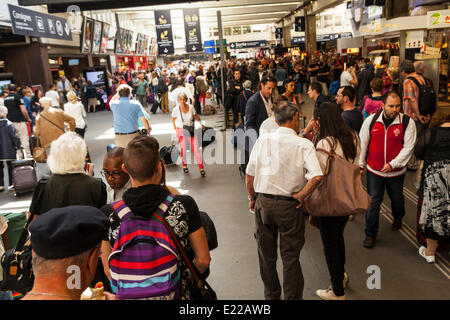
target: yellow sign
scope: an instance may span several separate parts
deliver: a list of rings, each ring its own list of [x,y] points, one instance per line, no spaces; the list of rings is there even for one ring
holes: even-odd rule
[[[347,54],[350,54],[359,53],[359,48],[348,48],[347,50]]]

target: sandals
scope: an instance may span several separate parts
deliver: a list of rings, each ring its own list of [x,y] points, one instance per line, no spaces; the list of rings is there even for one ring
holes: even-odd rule
[[[189,171],[187,167],[183,167],[183,171],[185,174],[189,173]]]
[[[426,253],[426,247],[422,246],[419,249],[419,254],[429,263],[433,263],[435,262],[435,258],[434,254],[433,256],[427,256]]]

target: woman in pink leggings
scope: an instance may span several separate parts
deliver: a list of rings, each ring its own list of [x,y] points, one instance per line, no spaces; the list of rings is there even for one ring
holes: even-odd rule
[[[192,105],[187,104],[188,96],[184,93],[180,93],[178,97],[177,96],[178,105],[174,108],[172,113],[173,123],[181,149],[181,154],[183,169],[184,173],[189,173],[186,162],[186,141],[189,140],[191,149],[194,153],[195,159],[199,167],[202,178],[205,174],[202,158],[202,155],[199,150],[198,141],[194,134],[194,124],[195,120],[200,122],[201,120]],[[202,124],[202,130],[206,129]]]

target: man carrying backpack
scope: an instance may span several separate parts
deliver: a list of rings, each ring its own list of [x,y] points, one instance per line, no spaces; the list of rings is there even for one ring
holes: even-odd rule
[[[158,81],[158,92],[161,96],[161,101],[160,99],[162,113],[168,113],[170,112],[169,108],[168,93],[168,87],[167,72],[166,70],[162,70],[161,75]]]
[[[379,214],[385,190],[391,200],[392,213],[394,221],[391,228],[396,231],[402,227],[402,220],[405,214],[405,203],[403,193],[403,185],[407,164],[411,156],[416,140],[416,127],[414,121],[410,121],[409,116],[400,113],[401,105],[401,100],[398,94],[390,91],[384,98],[382,111],[371,115],[365,120],[360,131],[361,152],[359,164],[362,172],[367,163],[367,190],[372,200],[369,209],[366,213],[366,238],[362,245],[367,248],[372,248],[376,241],[379,224]]]
[[[179,299],[190,300],[196,298],[194,280],[196,274],[204,274],[209,267],[210,255],[205,230],[200,219],[199,209],[194,199],[186,195],[173,195],[161,184],[163,165],[160,157],[158,141],[150,136],[139,136],[129,142],[123,153],[123,170],[129,174],[132,187],[124,193],[121,201],[113,202],[110,207],[103,207],[102,211],[107,215],[111,222],[109,235],[102,240],[114,243],[109,260],[112,290],[119,299]],[[181,244],[183,251],[179,249],[177,242]],[[104,253],[101,259],[106,259]]]
[[[437,104],[437,96],[432,86],[420,75],[415,72],[415,68],[413,62],[409,60],[406,60],[400,64],[400,71],[405,80],[403,83],[403,113],[415,120],[417,131],[417,135],[419,135],[421,131],[427,127],[432,115],[433,115],[436,110]],[[413,154],[408,165],[408,169],[413,170],[418,170],[418,161]]]

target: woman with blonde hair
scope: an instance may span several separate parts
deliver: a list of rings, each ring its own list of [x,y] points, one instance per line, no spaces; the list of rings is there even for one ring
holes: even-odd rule
[[[74,91],[69,91],[67,94],[67,98],[68,102],[64,106],[64,112],[69,115],[75,118],[76,124],[75,132],[84,138],[85,132],[87,126],[85,118],[86,118],[86,112],[83,105],[78,98],[78,97]]]
[[[205,177],[205,172],[201,153],[199,150],[198,141],[194,134],[194,121],[202,122],[192,105],[188,104],[188,99],[186,93],[180,93],[178,96],[178,101],[179,105],[173,109],[172,116],[173,120],[173,124],[179,143],[181,149],[180,153],[182,160],[183,170],[185,174],[189,173],[186,162],[186,142],[188,139],[193,152],[202,177]],[[206,129],[204,125],[202,125],[202,131]]]

